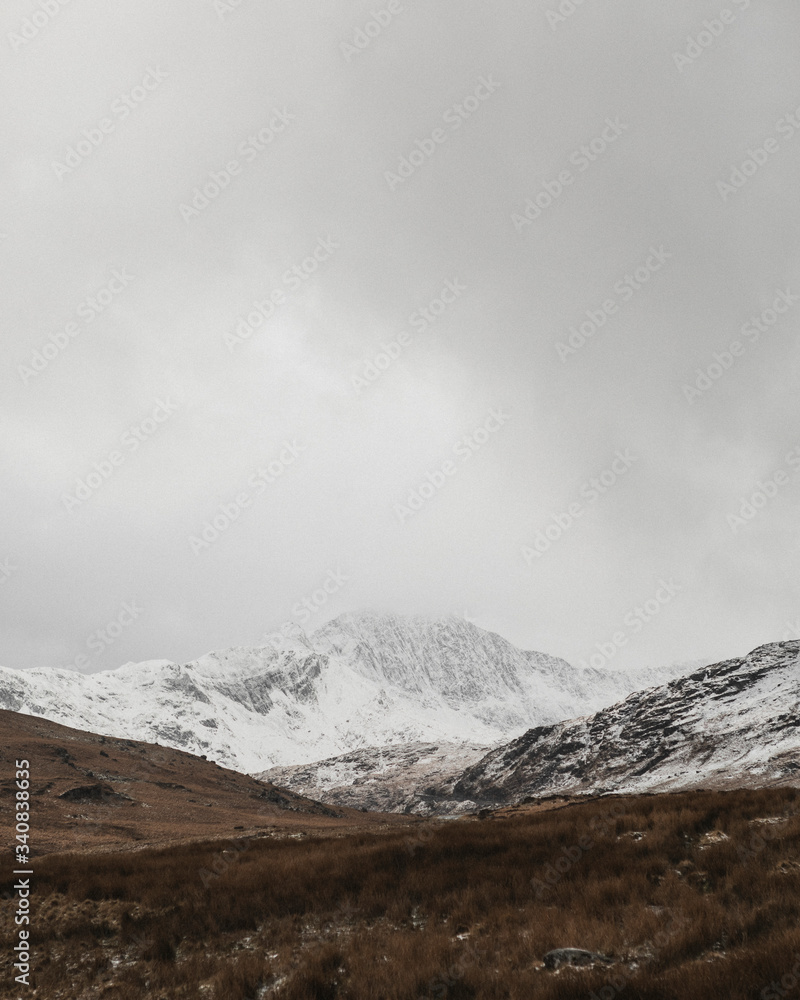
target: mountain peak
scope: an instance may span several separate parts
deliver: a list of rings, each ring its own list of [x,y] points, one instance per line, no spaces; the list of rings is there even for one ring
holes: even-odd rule
[[[603,676],[588,676],[565,661],[542,653],[525,651],[453,614],[441,617],[409,616],[367,610],[341,615],[307,637],[299,632],[274,645],[234,647],[210,652],[188,663],[154,660],[92,675],[38,670],[35,675],[0,669],[0,706],[111,736],[144,739],[213,758],[238,769],[254,772],[275,765],[302,764],[371,746],[442,742],[496,745],[531,728],[595,710],[632,690],[610,687]]]
[[[520,650],[502,637],[458,616],[410,616],[367,610],[340,615],[307,637],[302,629],[273,645],[236,647],[210,652],[189,663],[154,660],[92,675],[43,670],[27,674],[0,669],[0,706],[107,735],[147,740],[212,757],[237,769],[255,772],[276,765],[303,764],[374,746],[451,743],[497,746],[535,727],[552,725],[563,719],[589,715],[644,686],[642,674],[586,670],[544,653]],[[665,681],[650,671],[646,680],[652,684]]]

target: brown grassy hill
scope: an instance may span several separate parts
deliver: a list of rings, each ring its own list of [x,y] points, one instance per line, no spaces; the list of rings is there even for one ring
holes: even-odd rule
[[[259,833],[280,835],[313,830],[320,832],[401,822],[401,817],[389,818],[345,808],[332,808],[189,754],[163,746],[83,732],[36,717],[0,710],[0,816],[5,830],[12,830],[16,759],[30,761],[31,840],[33,857],[55,851],[95,851],[228,837],[244,837]]]
[[[610,797],[582,802],[553,801],[447,822],[425,821],[336,838],[326,835],[189,843],[125,852],[50,854],[35,866],[33,920],[34,972],[30,1000],[511,1000],[760,1000],[797,997],[800,978],[800,797],[794,788]],[[12,902],[0,903],[0,997],[16,1000],[21,994],[11,986]],[[596,952],[590,963],[576,968],[554,965],[552,950],[573,948]]]

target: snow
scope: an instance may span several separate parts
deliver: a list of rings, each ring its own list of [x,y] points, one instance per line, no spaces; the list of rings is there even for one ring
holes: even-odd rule
[[[800,641],[763,645],[744,658],[711,665],[663,686],[630,695],[627,699],[590,717],[572,719],[544,730],[535,741],[526,737],[491,751],[476,767],[468,768],[458,786],[458,793],[476,800],[496,798],[518,800],[528,795],[614,790],[628,792],[677,790],[682,788],[755,784],[796,784],[800,771]]]
[[[518,736],[533,726],[548,725],[610,705],[635,689],[674,676],[675,670],[624,673],[583,670],[546,654],[519,650],[503,638],[456,617],[434,619],[363,613],[342,615],[307,638],[300,630],[280,646],[238,647],[212,652],[184,665],[156,659],[91,674],[44,668],[22,672],[0,667],[0,707],[39,716],[76,728],[113,736],[160,743],[207,757],[250,774],[277,765],[307,764],[369,747],[441,743],[493,746]]]

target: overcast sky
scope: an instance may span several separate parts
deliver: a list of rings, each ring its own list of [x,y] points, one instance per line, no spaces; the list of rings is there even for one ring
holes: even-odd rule
[[[338,613],[368,607],[407,613],[462,613],[522,646],[612,667],[733,656],[800,629],[798,578],[800,256],[798,252],[800,134],[800,10],[794,0],[732,0],[726,12],[698,0],[563,3],[550,0],[284,3],[199,0],[8,0],[2,11],[4,115],[0,215],[3,309],[0,662],[9,667],[70,666],[89,671],[150,658],[190,659],[211,649],[253,643],[291,619],[311,631]]]

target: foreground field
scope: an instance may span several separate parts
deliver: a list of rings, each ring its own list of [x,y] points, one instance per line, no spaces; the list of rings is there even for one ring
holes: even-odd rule
[[[51,854],[37,863],[33,930],[35,987],[26,993],[40,1000],[191,998],[305,1000],[417,1000],[421,999],[558,1000],[624,997],[633,1000],[768,1000],[800,994],[800,795],[793,789],[604,798],[552,808],[530,807],[443,823],[422,821],[412,827],[372,829],[337,836],[295,833],[119,853]],[[590,949],[610,959],[582,968],[545,968],[544,955],[562,946]],[[13,943],[12,903],[2,903],[4,957]],[[4,983],[11,984],[10,958],[5,958]]]

